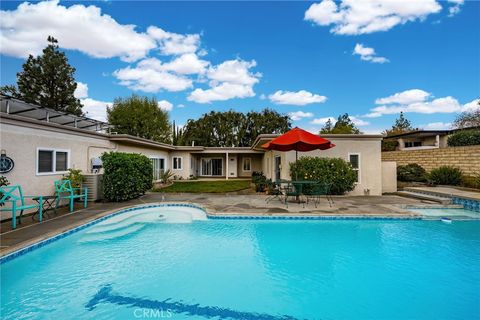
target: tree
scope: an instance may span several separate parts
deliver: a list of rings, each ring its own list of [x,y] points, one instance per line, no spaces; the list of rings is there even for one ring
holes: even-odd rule
[[[325,125],[321,130],[320,133],[323,134],[359,134],[361,133],[359,129],[358,129],[350,118],[347,112],[344,114],[339,116],[335,124],[332,129],[332,123],[329,119]]]
[[[113,126],[115,131],[119,133],[126,134],[165,143],[171,143],[171,126],[169,122],[169,116],[167,111],[163,110],[158,106],[158,102],[156,98],[141,97],[133,94],[130,98],[115,98],[113,106],[107,109],[108,122]]]
[[[479,106],[476,110],[468,111],[459,114],[454,121],[453,124],[454,127],[459,129],[471,127],[480,126],[480,108]],[[480,99],[477,103],[480,107]]]
[[[61,111],[63,111],[77,115],[82,115],[82,105],[79,99],[75,98],[74,93],[77,86],[74,76],[75,68],[70,65],[64,52],[59,51],[58,41],[50,35],[47,40],[49,45],[44,49],[42,54],[36,57],[30,55],[27,60],[23,65],[23,71],[17,73],[17,84],[18,88],[12,85],[4,86],[0,88],[0,92],[31,103]]]
[[[400,116],[396,119],[394,124],[391,128],[384,131],[383,134],[390,135],[405,133],[411,131],[415,130],[412,126],[409,120],[405,118],[403,112],[400,112]]]
[[[190,119],[178,134],[176,142],[180,145],[191,145],[193,141],[197,145],[213,147],[228,147],[237,146],[241,147],[250,146],[259,134],[270,133],[282,133],[289,130],[291,126],[288,116],[269,109],[266,109],[260,112],[250,112],[245,114],[231,110],[223,112],[212,111],[196,120]]]

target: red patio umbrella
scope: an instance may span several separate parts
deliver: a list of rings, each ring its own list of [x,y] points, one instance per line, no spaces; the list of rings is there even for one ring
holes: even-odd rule
[[[288,151],[296,150],[296,162],[298,159],[298,151],[304,152],[316,150],[316,149],[325,150],[336,146],[328,140],[319,136],[306,131],[297,127],[296,127],[267,143],[262,145],[262,148],[269,150]]]

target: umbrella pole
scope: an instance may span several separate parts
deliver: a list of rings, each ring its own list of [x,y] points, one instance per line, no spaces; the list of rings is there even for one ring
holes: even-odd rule
[[[298,181],[298,168],[297,164],[298,160],[298,151],[296,148],[295,152],[296,150],[296,159],[295,163],[297,167],[295,180]]]

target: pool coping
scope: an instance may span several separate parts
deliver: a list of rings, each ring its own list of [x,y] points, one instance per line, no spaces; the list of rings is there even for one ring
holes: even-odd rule
[[[81,224],[60,232],[52,232],[25,242],[12,246],[10,250],[0,253],[0,266],[6,262],[58,240],[101,222],[114,216],[141,209],[159,207],[170,206],[187,207],[199,209],[205,213],[207,218],[213,220],[310,220],[366,220],[385,221],[400,220],[404,221],[411,220],[430,220],[419,214],[410,211],[410,214],[357,214],[341,215],[327,214],[281,213],[216,213],[209,213],[205,207],[193,203],[175,202],[171,201],[169,202],[159,202],[139,204],[114,209],[106,211],[103,215]]]

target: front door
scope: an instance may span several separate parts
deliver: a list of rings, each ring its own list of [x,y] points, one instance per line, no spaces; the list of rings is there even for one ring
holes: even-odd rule
[[[279,156],[275,156],[274,161],[275,179],[275,181],[279,181],[281,178],[281,157]]]

